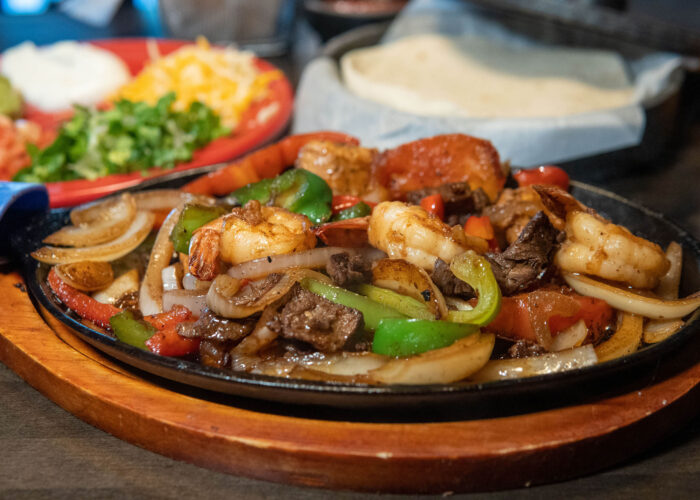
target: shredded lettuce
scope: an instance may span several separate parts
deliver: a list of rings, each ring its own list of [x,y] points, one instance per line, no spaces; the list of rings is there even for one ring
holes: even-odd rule
[[[199,102],[193,102],[186,111],[176,111],[171,108],[177,96],[172,92],[165,95],[152,107],[146,103],[119,99],[111,109],[103,111],[77,106],[73,118],[61,127],[54,142],[42,151],[29,146],[32,164],[16,174],[13,180],[27,182],[52,182],[79,179],[93,180],[106,175],[147,170],[154,167],[173,168],[176,164],[190,160],[194,151],[219,137],[227,134],[231,131],[221,124],[219,116],[210,108]]]

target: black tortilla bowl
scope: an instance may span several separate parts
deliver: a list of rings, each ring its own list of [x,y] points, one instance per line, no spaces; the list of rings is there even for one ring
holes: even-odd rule
[[[326,418],[360,419],[429,420],[476,418],[511,415],[578,403],[641,388],[699,362],[700,356],[700,311],[695,311],[681,330],[663,342],[643,348],[628,356],[589,367],[556,374],[478,384],[463,382],[440,385],[400,386],[368,386],[279,378],[205,367],[195,362],[161,356],[132,347],[84,325],[53,296],[45,281],[49,266],[34,261],[28,254],[39,247],[43,238],[66,223],[67,210],[56,210],[37,217],[12,235],[13,246],[21,262],[24,276],[31,297],[40,313],[54,317],[91,345],[118,360],[138,375],[177,391],[193,394],[199,397],[267,411],[318,415],[324,411]],[[634,233],[665,246],[672,240],[683,245],[684,257],[681,297],[700,289],[700,243],[687,232],[662,216],[608,192],[586,184],[573,183],[572,193],[581,201],[616,223],[626,226]],[[149,183],[147,187],[175,187],[183,184],[192,176],[176,176],[154,183]],[[335,409],[342,409],[342,415],[333,413]]]

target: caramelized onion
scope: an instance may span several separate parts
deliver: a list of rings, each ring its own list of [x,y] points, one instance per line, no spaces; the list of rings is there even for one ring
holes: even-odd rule
[[[136,211],[136,203],[129,193],[125,193],[117,197],[98,202],[87,207],[73,210],[71,218],[80,221],[74,225],[66,226],[45,238],[44,243],[55,245],[79,247],[91,246],[114,240],[126,232],[134,218]],[[79,211],[79,215],[74,217],[73,212]]]
[[[79,262],[63,264],[55,266],[55,271],[59,278],[72,287],[82,291],[94,291],[106,288],[114,281],[114,275],[111,265],[106,262],[82,261]]]
[[[481,370],[469,378],[475,382],[487,382],[491,381],[535,376],[561,372],[593,365],[598,361],[595,350],[591,344],[586,345],[572,349],[532,357],[489,361]]]
[[[691,313],[700,306],[700,293],[696,293],[683,299],[667,300],[643,296],[593,279],[585,276],[566,273],[563,276],[565,280],[576,292],[606,301],[609,305],[619,310],[653,319],[672,319],[681,318]]]
[[[109,242],[94,246],[79,248],[62,248],[51,246],[44,246],[31,254],[36,260],[49,264],[60,264],[90,260],[95,261],[113,261],[127,254],[139,246],[148,235],[154,223],[154,216],[152,212],[137,212],[136,216],[125,233],[116,239]]]
[[[390,289],[398,293],[407,295],[425,304],[435,316],[436,319],[446,318],[448,310],[444,297],[425,270],[403,259],[380,259],[372,269],[372,283],[377,286]]]
[[[596,347],[595,350],[599,360],[601,362],[613,359],[635,352],[638,348],[641,341],[642,335],[643,317],[627,313],[622,313],[618,319],[618,327],[614,334],[607,340]]]
[[[174,249],[173,244],[170,239],[170,234],[180,215],[181,208],[175,208],[168,215],[157,234],[156,239],[149,258],[147,267],[141,284],[139,296],[139,307],[143,315],[151,315],[159,313],[163,311],[162,297],[163,292],[162,271],[169,265],[174,253]]]
[[[447,347],[428,351],[418,355],[405,358],[394,359],[377,369],[368,372],[370,382],[386,384],[441,384],[454,382],[466,378],[480,370],[488,361],[494,346],[495,338],[492,334],[482,334],[476,333],[458,341]]]

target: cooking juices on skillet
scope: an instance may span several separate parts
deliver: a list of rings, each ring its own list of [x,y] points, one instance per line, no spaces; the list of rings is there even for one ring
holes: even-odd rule
[[[209,366],[276,376],[361,384],[416,384],[484,381],[551,373],[590,365],[629,354],[644,345],[659,342],[678,331],[700,303],[700,295],[678,299],[682,247],[674,242],[665,250],[606,219],[568,194],[568,176],[554,166],[514,175],[521,187],[504,189],[506,174],[490,142],[458,133],[423,139],[384,152],[361,147],[356,139],[333,131],[292,136],[186,185],[183,191],[163,190],[120,195],[71,211],[71,224],[46,238],[44,246],[31,255],[52,266],[47,282],[59,300],[87,323],[133,346],[165,356],[184,356]]]

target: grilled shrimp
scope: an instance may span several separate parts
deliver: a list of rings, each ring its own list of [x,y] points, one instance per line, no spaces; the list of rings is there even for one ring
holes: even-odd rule
[[[344,144],[327,141],[311,141],[301,148],[295,163],[295,167],[307,170],[323,178],[328,184],[335,195],[354,195],[369,201],[378,202],[388,199],[388,191],[378,183],[374,174],[374,162],[377,154],[376,150],[349,144]]]
[[[420,207],[398,202],[382,202],[375,207],[370,218],[368,232],[369,241],[371,245],[386,252],[390,258],[402,258],[427,270],[432,270],[438,257],[447,262],[457,255],[471,248],[481,252],[486,250],[486,240],[467,236],[460,227],[456,226],[451,228],[437,217],[428,213]]]
[[[660,279],[667,271],[670,264],[663,251],[658,245],[634,235],[628,230],[605,219],[591,209],[584,206],[563,190],[552,186],[534,186],[545,206],[557,216],[565,219],[566,239],[555,256],[555,264],[564,271],[583,273],[628,284],[638,289],[649,289],[655,287]]]
[[[217,275],[220,262],[235,264],[267,256],[286,254],[315,248],[316,238],[311,229],[311,222],[304,216],[290,212],[282,208],[263,206],[256,200],[251,200],[243,207],[234,208],[232,212],[215,220],[196,230],[191,239],[189,253],[189,272],[201,280],[211,281]]]

